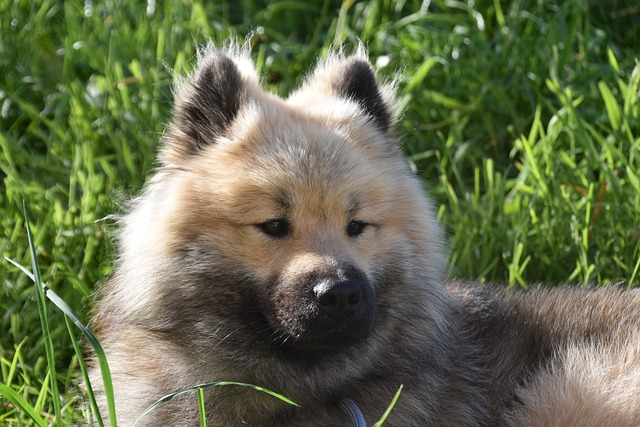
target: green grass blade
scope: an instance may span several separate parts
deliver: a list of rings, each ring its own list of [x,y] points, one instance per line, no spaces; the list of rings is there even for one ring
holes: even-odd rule
[[[380,420],[373,425],[373,427],[378,427],[382,426],[391,412],[397,401],[402,391],[404,385],[400,385],[400,386],[391,402],[384,413]]]
[[[494,2],[493,3],[496,15],[496,19],[499,26],[501,28],[505,27],[506,23],[506,22],[502,8],[501,3],[499,0],[494,0]]]
[[[93,334],[79,319],[70,307],[52,290],[45,286],[42,287],[47,298],[71,320],[81,331],[90,343],[95,353],[98,360],[103,380],[111,426],[116,427],[115,407],[115,403],[111,378],[110,371],[103,348],[97,339]],[[35,282],[35,276],[25,268],[12,259],[5,257],[5,259],[19,269]],[[100,414],[96,411],[96,419],[101,420]],[[91,386],[87,383],[88,388]],[[94,401],[91,405],[95,405]]]
[[[55,360],[54,348],[49,326],[45,296],[45,290],[41,282],[41,277],[37,260],[33,236],[31,230],[27,205],[26,200],[23,200],[23,212],[28,240],[33,272],[34,284],[36,291],[36,297],[45,347],[45,351],[50,373],[51,393],[55,416],[55,424],[62,427],[61,407],[59,398],[60,394],[58,389]]]
[[[4,380],[5,384],[11,384],[13,380],[19,360],[20,355],[22,347],[27,340],[26,336],[18,345],[15,350],[10,366],[8,374]]]
[[[198,388],[197,392],[198,396],[198,403],[200,422],[200,426],[202,427],[206,427],[207,422],[206,421],[205,399],[204,398],[204,389],[202,388]]]
[[[640,269],[640,257],[639,255],[629,281],[628,288],[631,289],[634,285],[634,283],[638,274],[638,272]]]
[[[51,372],[52,371],[48,370],[42,382],[42,386],[38,392],[36,400],[33,406],[37,412],[42,413],[45,411],[45,405],[47,401],[47,397],[49,396],[49,388]]]
[[[8,385],[0,383],[0,394],[12,404],[19,409],[29,416],[29,418],[35,422],[38,426],[43,427],[48,427],[48,423],[42,418],[38,412],[34,407],[30,405],[28,401],[25,399]]]
[[[65,323],[75,352],[78,358],[78,361],[86,387],[88,397],[95,415],[97,424],[101,427],[105,426],[104,425],[102,418],[100,414],[89,378],[85,362],[83,356],[82,351],[79,346],[68,316],[65,316]]]
[[[606,82],[601,81],[597,84],[603,99],[611,127],[613,130],[617,130],[620,126],[621,120],[621,112],[618,104],[611,90],[608,86]]]
[[[615,72],[618,73],[620,72],[620,68],[618,62],[612,49],[608,47],[607,51],[607,55],[609,60],[609,63]]]
[[[196,385],[174,393],[169,394],[159,399],[145,410],[133,424],[132,427],[135,427],[142,419],[144,417],[157,408],[162,405],[183,394],[211,387],[230,386],[236,386],[245,387],[268,394],[284,402],[294,406],[299,407],[299,405],[286,397],[272,391],[259,386],[239,382],[225,381],[220,381],[218,382],[212,382]]]
[[[430,57],[425,60],[420,66],[409,82],[404,90],[406,93],[410,93],[417,87],[421,86],[429,73],[434,66],[439,63],[442,64],[447,62],[443,59],[438,57]]]
[[[56,294],[51,290],[47,288],[47,296],[81,331],[86,338],[90,343],[97,357],[103,381],[104,388],[110,420],[110,426],[116,427],[116,412],[114,396],[110,371],[104,350],[98,340],[88,328],[86,328],[67,304]],[[100,418],[99,412],[96,412],[96,418]]]

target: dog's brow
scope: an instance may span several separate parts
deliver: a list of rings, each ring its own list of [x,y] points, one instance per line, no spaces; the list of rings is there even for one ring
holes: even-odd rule
[[[289,209],[291,204],[290,201],[290,197],[286,192],[282,191],[280,194],[276,195],[275,199],[278,204],[284,209],[287,210]]]
[[[361,207],[360,196],[357,194],[351,194],[349,197],[347,205],[347,210],[349,214],[353,214],[358,211],[359,211]]]

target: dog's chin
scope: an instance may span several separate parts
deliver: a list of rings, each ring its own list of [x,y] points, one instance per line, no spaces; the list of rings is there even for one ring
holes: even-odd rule
[[[302,333],[290,334],[285,333],[279,335],[283,338],[278,342],[274,342],[282,351],[291,353],[299,356],[311,358],[326,356],[338,353],[345,351],[366,341],[370,334],[370,325],[363,325],[358,328],[339,327],[318,331],[306,331]]]
[[[299,351],[311,353],[332,353],[339,352],[354,346],[366,340],[368,334],[354,334],[347,332],[337,332],[335,333],[327,334],[322,336],[299,340],[294,341],[292,344]]]

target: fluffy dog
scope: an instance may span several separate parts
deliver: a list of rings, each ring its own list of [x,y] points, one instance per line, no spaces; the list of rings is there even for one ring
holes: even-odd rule
[[[210,46],[199,53],[197,68],[176,88],[173,118],[164,137],[157,171],[121,221],[116,272],[100,289],[94,324],[107,355],[113,377],[118,424],[129,427],[149,405],[164,395],[204,382],[229,380],[253,384],[281,393],[301,405],[296,407],[250,388],[229,386],[205,389],[207,423],[217,426],[349,426],[360,411],[371,424],[381,416],[401,384],[405,388],[385,424],[389,426],[464,425],[640,425],[640,294],[612,288],[515,291],[445,280],[442,234],[422,185],[407,166],[394,133],[394,85],[380,83],[362,48],[350,56],[336,52],[319,63],[300,88],[284,99],[263,90],[247,49],[233,46],[222,51]],[[193,426],[199,421],[195,394],[184,394],[143,417],[140,425]],[[90,373],[105,415],[106,411],[98,369]]]

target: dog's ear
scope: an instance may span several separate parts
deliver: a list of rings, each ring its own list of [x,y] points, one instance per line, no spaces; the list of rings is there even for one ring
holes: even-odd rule
[[[247,100],[250,91],[258,87],[258,79],[247,53],[236,47],[235,50],[220,50],[209,47],[199,53],[198,65],[192,75],[181,82],[176,89],[171,123],[164,139],[164,147],[161,154],[162,162],[169,163],[192,156],[207,146],[215,143],[216,139],[224,135],[238,114],[242,106]]]
[[[291,101],[304,105],[309,103],[320,95],[339,98],[355,102],[364,113],[368,116],[378,129],[387,133],[393,125],[394,117],[393,85],[380,84],[373,68],[367,58],[366,50],[361,45],[352,56],[346,56],[341,52],[332,54],[318,64],[314,71],[307,79],[304,85],[290,97]]]
[[[390,109],[383,97],[374,72],[370,63],[360,56],[353,56],[345,59],[340,65],[337,71],[333,85],[333,90],[337,95],[357,102],[366,113],[371,117],[374,122],[382,131],[387,132],[391,126],[392,116]]]

